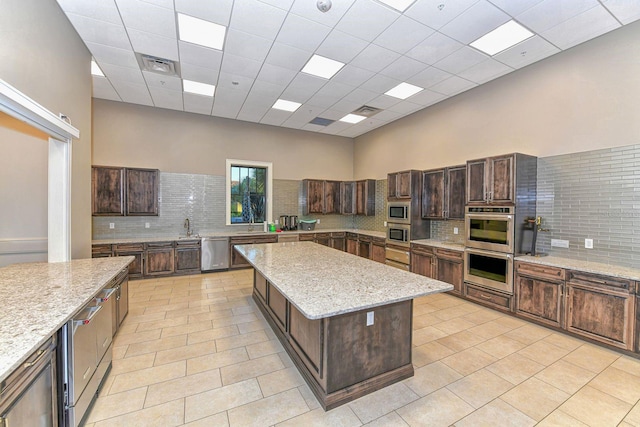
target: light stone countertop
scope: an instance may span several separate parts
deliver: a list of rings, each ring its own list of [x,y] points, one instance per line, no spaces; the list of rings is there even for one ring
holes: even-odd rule
[[[432,239],[422,239],[418,240],[412,240],[411,243],[416,244],[435,247],[457,251],[463,252],[465,248],[464,244],[459,243],[449,242]]]
[[[447,283],[425,277],[317,244],[310,242],[293,242],[236,246],[237,250],[264,276],[308,319],[317,319],[352,312],[416,298],[422,296],[452,290],[453,286]]]
[[[386,238],[386,233],[378,231],[355,229],[320,229],[308,231],[304,230],[287,231],[278,233],[270,232],[266,233],[260,229],[252,232],[244,231],[236,231],[204,232],[198,237],[171,236],[155,237],[126,238],[108,239],[101,239],[93,240],[92,244],[144,243],[155,242],[180,241],[199,240],[204,237],[239,237],[273,235],[286,235],[316,233],[341,232],[348,232],[367,235],[374,237]]]
[[[87,303],[112,279],[135,258],[130,256],[120,257],[74,260],[69,262],[53,263],[32,263],[14,264],[0,269],[0,383],[10,374]]]
[[[554,256],[543,256],[539,257],[527,255],[525,256],[517,256],[514,261],[519,261],[567,269],[616,277],[632,280],[640,281],[640,269],[628,267],[612,265],[598,262],[578,260]]]

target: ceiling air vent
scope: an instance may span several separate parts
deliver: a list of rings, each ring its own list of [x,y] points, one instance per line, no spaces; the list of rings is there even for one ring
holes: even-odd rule
[[[176,62],[171,60],[138,53],[136,55],[140,66],[143,71],[148,71],[165,75],[170,76],[179,76],[178,67]]]
[[[378,108],[365,105],[363,105],[363,106],[353,111],[352,114],[360,115],[361,116],[370,117],[376,114],[382,110]]]
[[[328,119],[326,118],[317,117],[312,120],[308,123],[323,126],[327,126],[335,122],[335,120]]]

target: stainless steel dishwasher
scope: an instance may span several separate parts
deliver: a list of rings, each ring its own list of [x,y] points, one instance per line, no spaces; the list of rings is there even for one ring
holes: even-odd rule
[[[201,243],[201,271],[211,271],[227,269],[229,268],[229,243],[227,237],[203,237]]]

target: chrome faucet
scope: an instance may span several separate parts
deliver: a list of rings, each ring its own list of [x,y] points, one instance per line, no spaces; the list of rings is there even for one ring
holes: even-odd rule
[[[190,222],[188,218],[186,218],[184,222],[184,228],[186,228],[187,229],[186,236],[189,237],[192,235],[192,231],[190,227]]]

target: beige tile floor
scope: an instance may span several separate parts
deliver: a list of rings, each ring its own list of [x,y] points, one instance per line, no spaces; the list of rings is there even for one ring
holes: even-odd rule
[[[130,312],[115,340],[113,368],[87,420],[90,427],[117,426],[419,426],[640,426],[640,361],[500,313],[446,294],[438,294],[416,300],[414,308],[414,377],[388,387],[328,412],[323,411],[251,299],[252,271],[240,271],[130,282]]]

